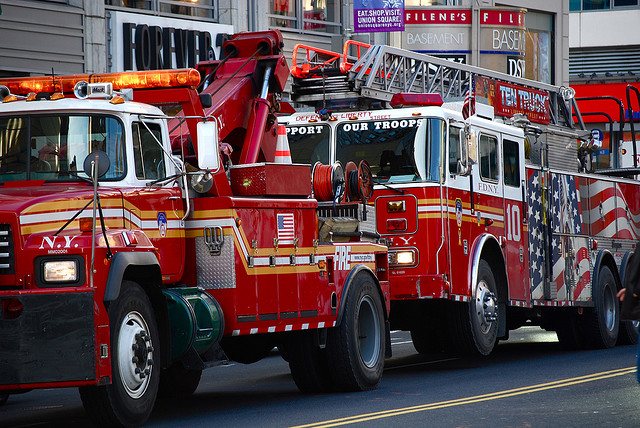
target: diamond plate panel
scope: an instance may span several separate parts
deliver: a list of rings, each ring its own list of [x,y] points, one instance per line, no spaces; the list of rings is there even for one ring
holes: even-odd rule
[[[222,247],[220,255],[214,256],[211,255],[203,237],[199,237],[195,239],[196,251],[196,269],[198,286],[208,289],[218,289],[235,288],[236,285],[233,237],[229,236],[225,236],[225,241]]]

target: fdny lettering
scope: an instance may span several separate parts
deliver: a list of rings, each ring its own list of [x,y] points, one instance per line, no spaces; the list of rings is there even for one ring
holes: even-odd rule
[[[348,270],[351,268],[350,263],[351,250],[351,246],[340,246],[335,248],[334,270]]]
[[[498,194],[498,185],[490,184],[482,182],[478,183],[478,191],[487,192],[494,194]]]
[[[78,236],[53,236],[49,237],[45,235],[42,240],[41,244],[39,248],[41,250],[48,249],[50,254],[53,253],[62,253],[66,252],[70,248],[77,248],[78,244],[72,244],[72,241]]]

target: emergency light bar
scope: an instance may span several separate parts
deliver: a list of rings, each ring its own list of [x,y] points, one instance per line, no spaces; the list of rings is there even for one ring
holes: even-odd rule
[[[394,108],[410,106],[442,106],[443,102],[444,102],[442,96],[438,93],[397,93],[392,96],[392,98],[389,105]]]
[[[95,83],[111,83],[113,90],[129,89],[144,89],[178,87],[196,87],[200,82],[200,75],[197,70],[189,68],[174,70],[157,70],[133,72],[127,72],[92,74],[80,74],[61,76],[48,76],[0,79],[0,85],[6,86],[11,94],[24,95],[33,92],[37,93],[46,92],[51,93],[56,92],[73,93],[75,86],[78,82],[84,81],[90,84]]]

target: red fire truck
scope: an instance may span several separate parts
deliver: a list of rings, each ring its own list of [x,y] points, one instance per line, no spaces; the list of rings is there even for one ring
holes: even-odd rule
[[[530,323],[556,332],[560,342],[569,347],[612,347],[618,342],[636,342],[636,335],[631,322],[620,322],[616,292],[620,290],[628,258],[640,236],[640,185],[621,169],[585,174],[590,148],[590,132],[585,130],[571,89],[539,83],[392,47],[350,43],[342,54],[300,45],[294,51],[292,100],[316,108],[279,119],[287,125],[293,160],[343,164],[359,160],[369,161],[375,185],[369,204],[369,214],[375,216],[375,230],[389,242],[391,298],[390,328],[410,331],[416,349],[421,353],[443,350],[485,355],[491,353],[498,340],[508,338],[509,331]],[[346,187],[353,179],[345,176]],[[580,119],[573,123],[572,112]]]
[[[222,46],[226,58],[193,69],[8,79],[1,81],[0,130],[0,393],[4,396],[38,388],[79,387],[84,407],[97,424],[110,425],[141,425],[149,416],[157,395],[186,395],[195,391],[203,369],[229,359],[245,363],[258,361],[277,345],[287,357],[295,383],[302,391],[364,390],[376,387],[382,375],[385,351],[389,349],[388,326],[389,291],[387,247],[353,234],[333,241],[331,215],[340,208],[342,223],[358,226],[362,203],[320,204],[311,197],[310,165],[272,163],[275,155],[278,100],[290,72],[281,51],[283,41],[279,31],[235,35]]]

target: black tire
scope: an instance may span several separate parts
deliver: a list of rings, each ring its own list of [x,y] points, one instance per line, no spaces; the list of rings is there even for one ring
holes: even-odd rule
[[[417,352],[420,354],[426,355],[440,353],[444,353],[448,351],[447,340],[443,338],[442,329],[439,333],[438,329],[444,328],[438,323],[434,323],[434,325],[417,327],[410,330],[413,345]]]
[[[104,386],[80,388],[80,393],[85,410],[98,426],[141,426],[148,418],[154,406],[159,385],[160,369],[159,352],[154,351],[154,347],[159,348],[159,336],[155,316],[149,298],[138,284],[128,281],[123,281],[119,297],[116,301],[110,303],[108,310],[110,322],[111,342],[112,384]],[[140,372],[146,375],[141,376]]]
[[[176,362],[169,367],[161,371],[158,396],[164,398],[185,398],[191,396],[196,390],[200,382],[202,370],[187,369],[181,362]]]
[[[585,336],[591,346],[595,348],[610,348],[615,346],[618,334],[620,313],[620,306],[616,295],[618,288],[613,274],[608,266],[602,266],[599,271],[597,284],[593,284],[592,293],[594,307],[589,309],[585,318],[584,328]]]
[[[373,278],[364,272],[356,275],[346,293],[344,310],[339,326],[328,330],[326,353],[333,382],[337,390],[344,391],[357,391],[370,390],[376,388],[382,376],[384,366],[385,336],[385,324],[382,300]]]
[[[492,352],[497,342],[497,334],[499,321],[498,316],[505,316],[498,309],[496,281],[492,270],[487,261],[481,258],[478,268],[477,281],[473,286],[474,290],[471,300],[467,303],[455,304],[450,312],[452,333],[450,339],[455,351],[464,355],[487,356]]]
[[[633,345],[637,344],[638,340],[638,327],[640,323],[637,321],[621,320],[619,326],[617,345]]]
[[[580,327],[579,321],[577,318],[577,314],[573,313],[566,313],[562,314],[558,314],[555,323],[556,334],[561,347],[566,350],[576,350],[583,349],[587,346],[587,342],[583,333]]]
[[[319,348],[317,337],[318,332],[314,331],[293,332],[281,346],[285,350],[292,376],[296,385],[301,392],[309,393],[328,392],[333,390],[333,386],[325,350]]]
[[[415,328],[411,330],[411,337],[414,347],[419,354],[428,354],[434,352],[432,347],[434,339],[435,339],[433,333],[430,329],[421,327],[422,328]]]
[[[0,393],[0,406],[4,405],[8,401],[9,395],[10,394],[6,394]]]

